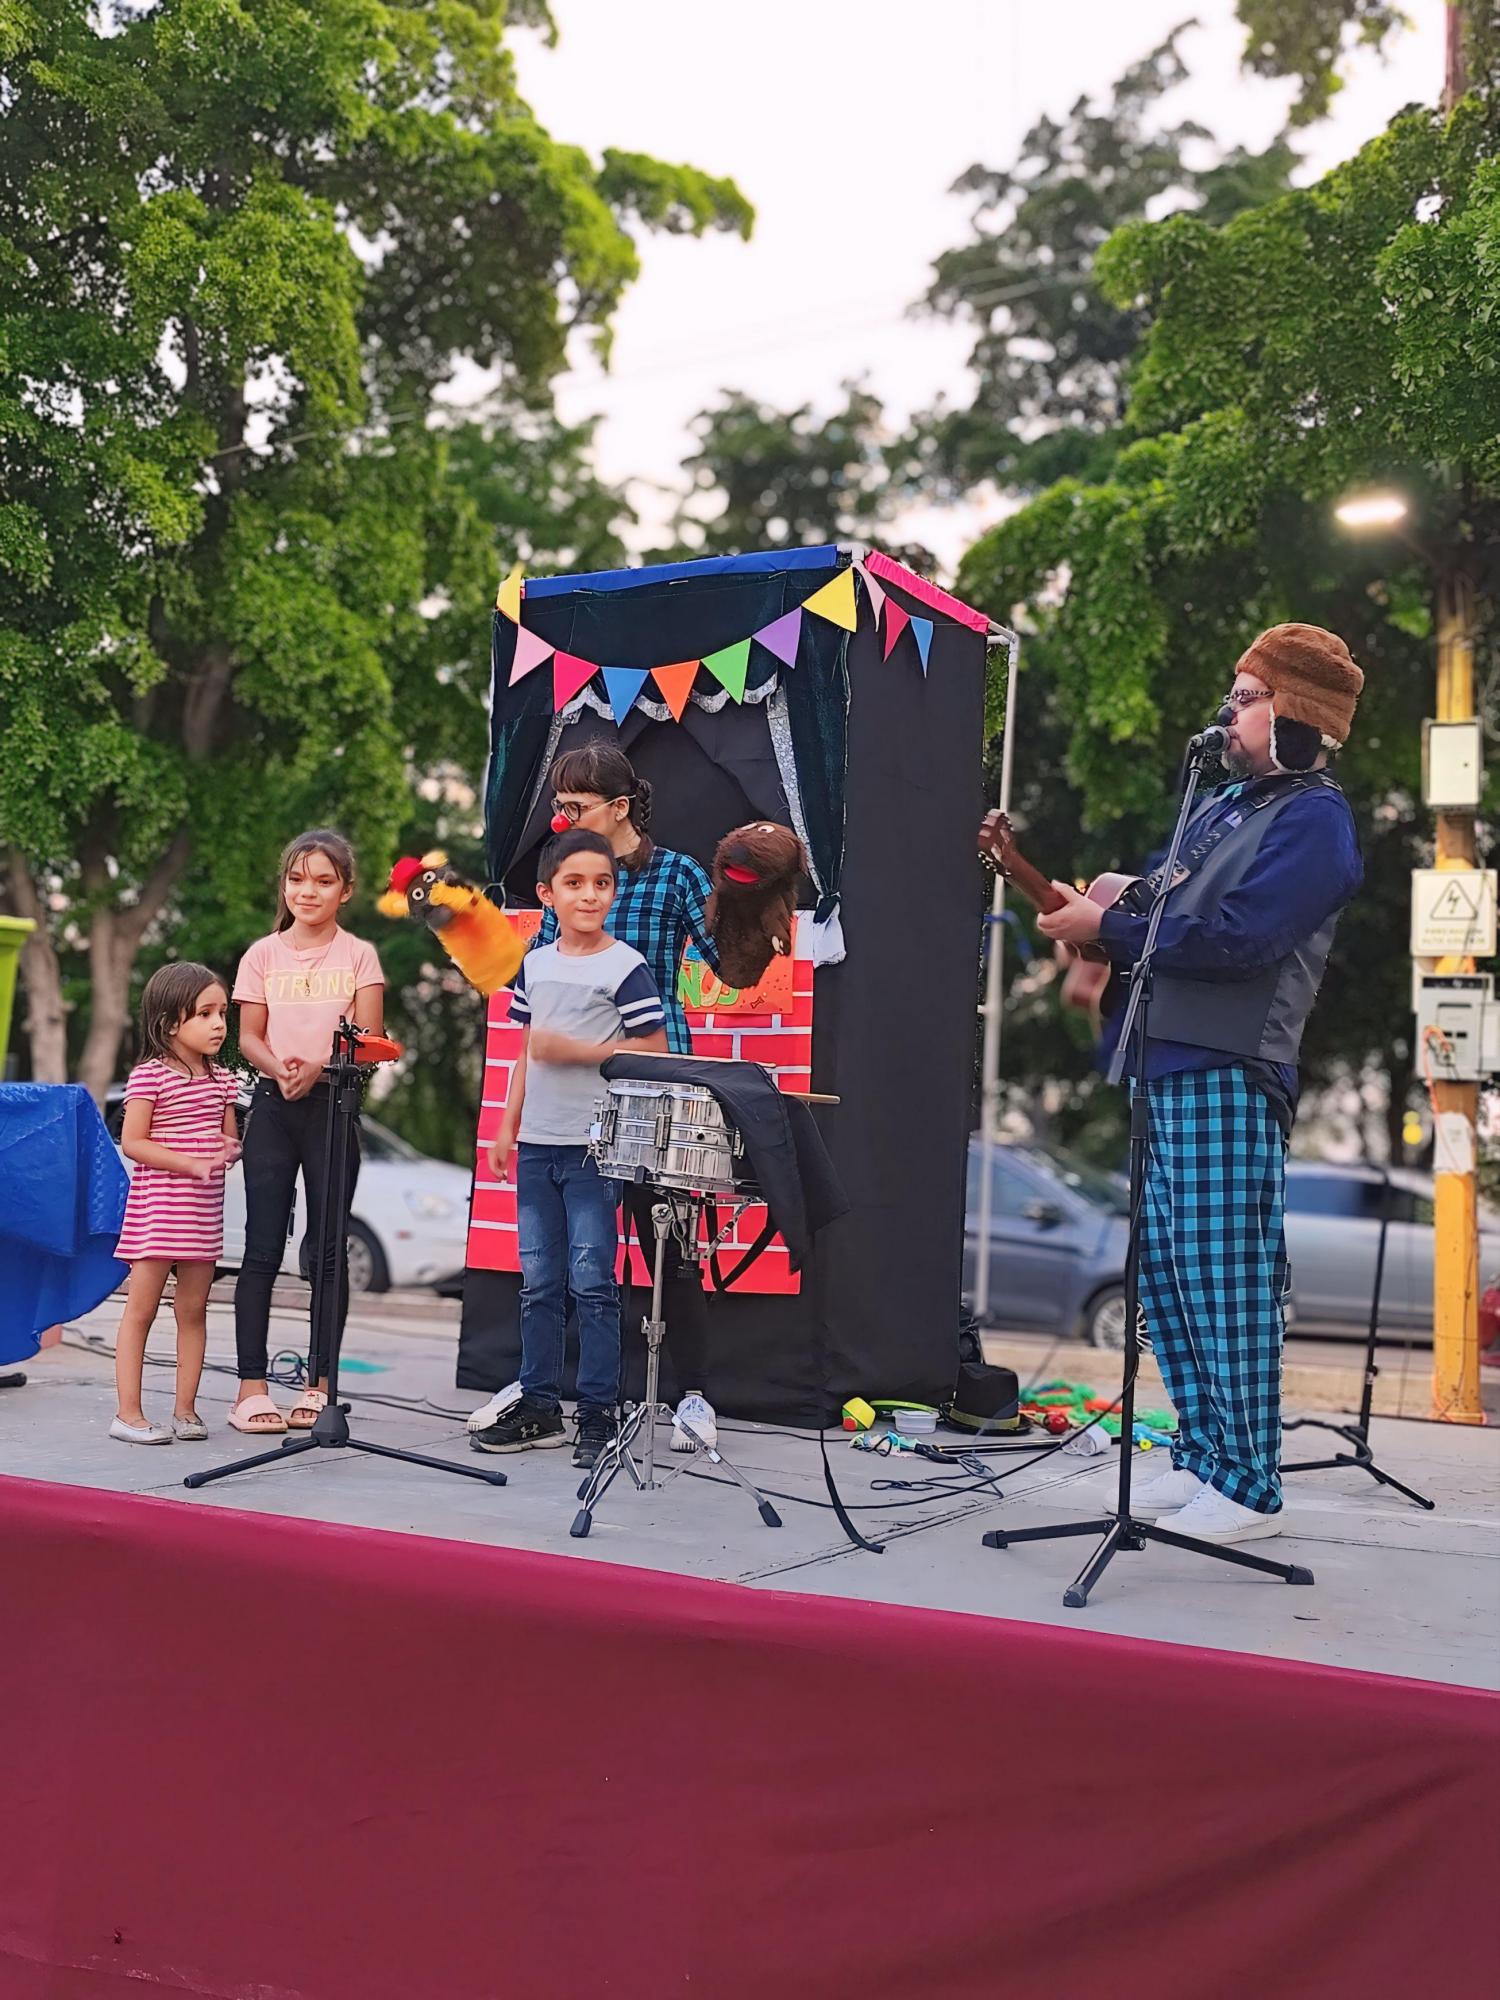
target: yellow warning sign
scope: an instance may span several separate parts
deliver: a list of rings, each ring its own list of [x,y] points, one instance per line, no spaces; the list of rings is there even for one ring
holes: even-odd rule
[[[1482,959],[1496,954],[1496,870],[1421,870],[1412,872],[1411,953],[1415,957],[1471,956]]]

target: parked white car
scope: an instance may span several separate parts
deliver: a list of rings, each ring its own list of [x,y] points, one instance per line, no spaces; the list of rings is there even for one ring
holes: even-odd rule
[[[471,1180],[468,1170],[424,1155],[366,1113],[362,1115],[362,1162],[349,1225],[349,1263],[351,1292],[383,1292],[392,1286],[442,1286],[460,1276],[465,1266]],[[243,1176],[236,1168],[226,1179],[224,1269],[237,1270],[243,1257],[245,1217]],[[300,1183],[282,1268],[291,1273],[306,1272],[306,1214]],[[116,1084],[108,1091],[104,1116],[111,1135],[118,1145],[123,1117],[124,1084]],[[249,1101],[247,1093],[239,1100],[242,1121]]]

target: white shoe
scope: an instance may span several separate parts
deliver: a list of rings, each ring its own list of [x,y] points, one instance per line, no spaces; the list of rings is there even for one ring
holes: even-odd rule
[[[173,1442],[173,1431],[164,1425],[148,1423],[138,1426],[127,1424],[117,1416],[110,1424],[108,1436],[123,1442],[145,1445],[165,1445]]]
[[[675,1452],[690,1452],[695,1449],[695,1439],[711,1449],[717,1446],[717,1433],[715,1413],[712,1407],[701,1394],[693,1393],[682,1398],[676,1408],[674,1425],[669,1447]],[[692,1426],[695,1437],[690,1437],[682,1426],[684,1422]]]
[[[1158,1526],[1207,1542],[1227,1544],[1277,1536],[1282,1530],[1282,1515],[1258,1512],[1232,1500],[1212,1487],[1202,1486],[1196,1498],[1177,1511],[1161,1517]]]
[[[1147,1479],[1143,1485],[1132,1490],[1131,1511],[1143,1518],[1150,1518],[1182,1508],[1198,1497],[1204,1490],[1204,1484],[1197,1475],[1185,1469],[1174,1469]]]
[[[471,1432],[478,1432],[490,1428],[520,1403],[522,1395],[521,1387],[518,1381],[507,1385],[497,1392],[486,1402],[470,1413],[467,1419],[467,1429]]]

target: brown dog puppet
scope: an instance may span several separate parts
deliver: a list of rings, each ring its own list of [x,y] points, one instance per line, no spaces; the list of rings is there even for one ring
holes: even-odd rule
[[[721,978],[726,985],[743,990],[761,981],[773,957],[791,952],[792,924],[798,886],[808,866],[801,839],[790,828],[771,822],[756,822],[732,830],[717,844],[710,871],[713,888],[706,910],[706,924],[719,953]]]

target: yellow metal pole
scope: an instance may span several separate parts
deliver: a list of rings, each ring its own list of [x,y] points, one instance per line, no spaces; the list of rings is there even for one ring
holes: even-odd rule
[[[1485,1421],[1480,1391],[1478,1328],[1478,1243],[1476,1175],[1474,1169],[1478,1083],[1440,1083],[1434,1085],[1435,1113],[1464,1118],[1468,1127],[1468,1172],[1444,1170],[1445,1148],[1436,1148],[1432,1414],[1438,1420],[1479,1425]],[[1437,720],[1468,720],[1475,715],[1473,582],[1466,572],[1455,571],[1440,578],[1437,602]],[[1435,866],[1439,869],[1474,868],[1476,823],[1471,812],[1437,813]],[[1473,957],[1440,959],[1438,972],[1473,972]]]

